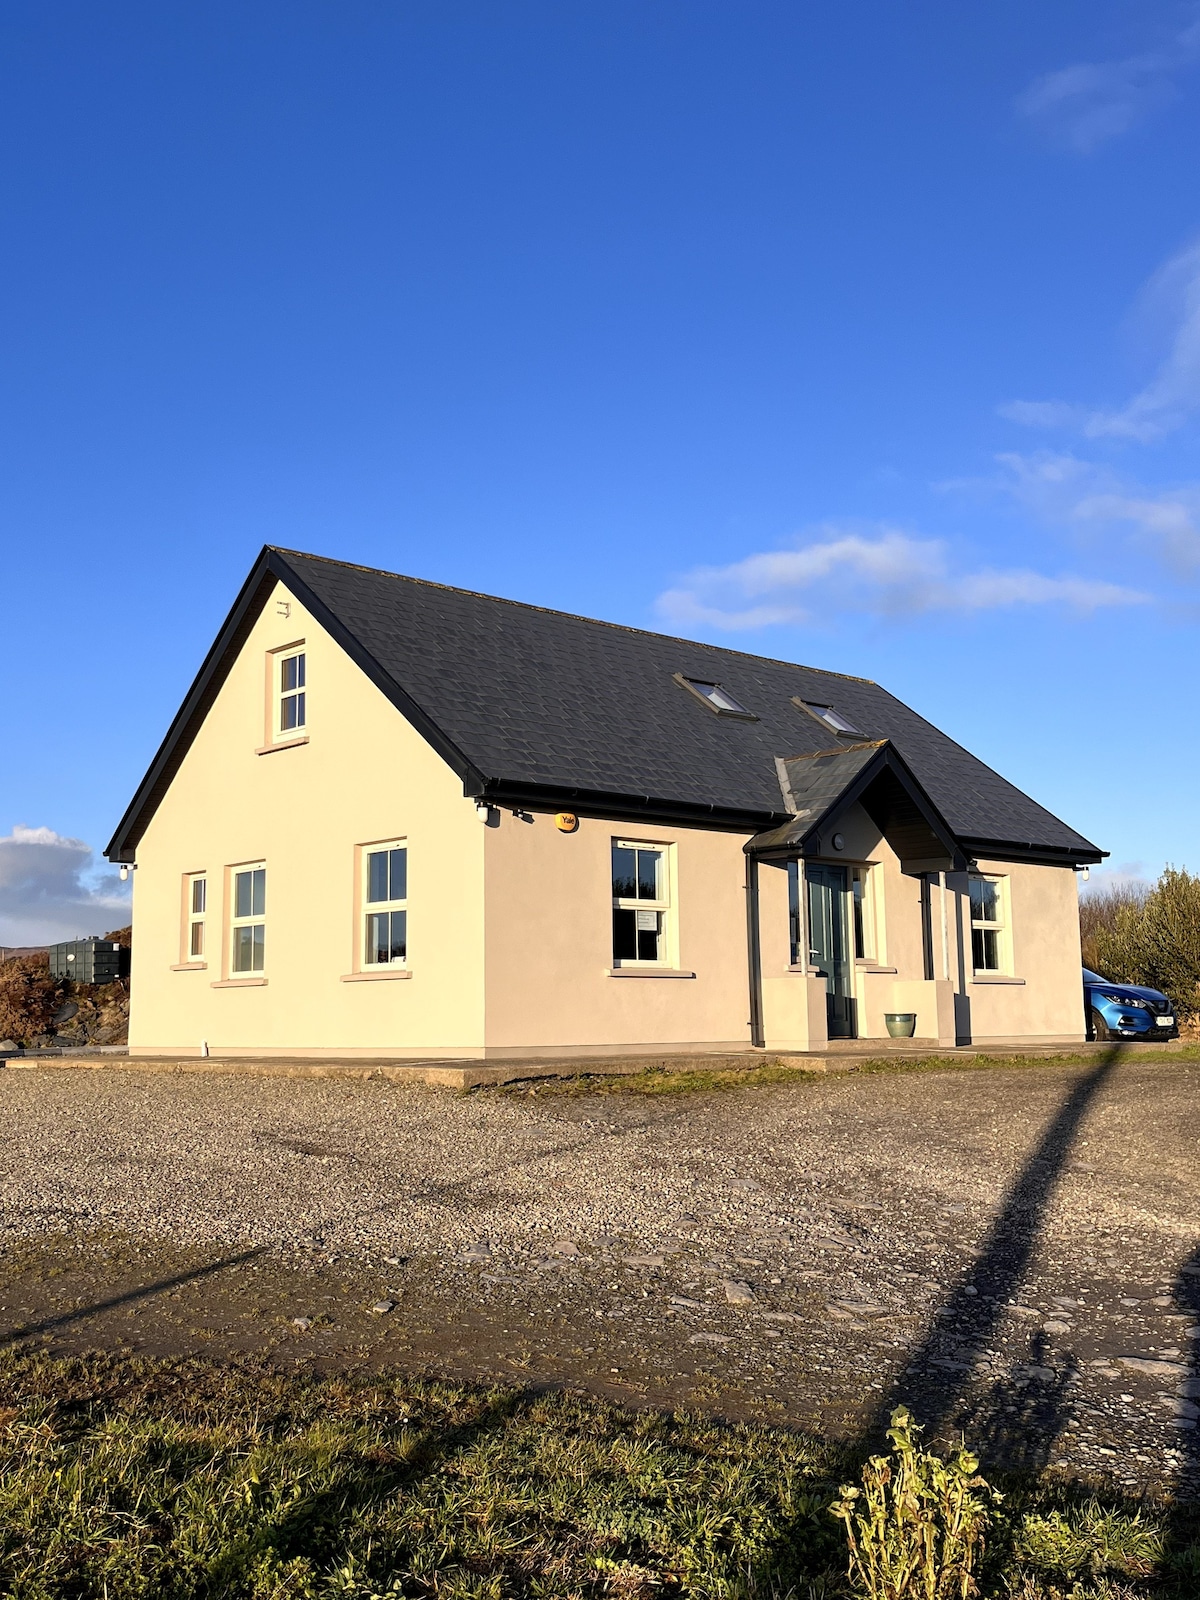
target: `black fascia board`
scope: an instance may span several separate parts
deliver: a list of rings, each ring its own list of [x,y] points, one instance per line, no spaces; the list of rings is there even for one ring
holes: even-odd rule
[[[1060,866],[1098,865],[1111,853],[1087,844],[1078,849],[1042,845],[1035,842],[1005,841],[963,836],[961,843],[968,856],[987,859]]]
[[[720,831],[756,833],[787,821],[789,813],[752,811],[710,804],[566,786],[497,780],[486,782],[478,788],[464,789],[469,797],[497,807],[538,811],[569,811],[577,814],[616,821],[655,822],[666,825],[703,826]]]
[[[109,861],[130,863],[136,859],[136,846],[181,764],[273,587],[280,581],[463,780],[466,793],[487,780],[378,663],[334,613],[301,581],[278,550],[264,545],[153,760],[103,854]]]

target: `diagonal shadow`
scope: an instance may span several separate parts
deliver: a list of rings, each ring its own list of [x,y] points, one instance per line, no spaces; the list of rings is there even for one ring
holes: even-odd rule
[[[1190,1315],[1197,1329],[1192,1334],[1186,1372],[1175,1404],[1181,1460],[1175,1476],[1174,1495],[1162,1576],[1176,1579],[1181,1593],[1200,1593],[1200,1247],[1180,1269],[1174,1288],[1175,1306]]]
[[[134,1302],[167,1292],[176,1287],[205,1278],[249,1261],[265,1253],[268,1247],[258,1246],[241,1253],[124,1293],[114,1297],[18,1327],[0,1334],[0,1346],[13,1343],[78,1322]]]
[[[1023,1284],[1046,1213],[1058,1185],[1083,1120],[1123,1056],[1122,1047],[1114,1046],[1073,1086],[1013,1184],[973,1264],[960,1277],[905,1370],[879,1404],[864,1437],[868,1444],[882,1433],[895,1406],[905,1403],[933,1438],[946,1425],[970,1379],[979,1352],[990,1344],[1005,1314],[1008,1301]],[[1023,1398],[1024,1416],[1013,1425],[1036,1429],[1021,1440],[1028,1467],[1044,1464],[1044,1453],[1058,1430],[1071,1376],[1069,1364],[1048,1365],[1044,1342],[1031,1349],[1030,1367],[1044,1375],[1045,1393],[1032,1404]],[[1007,1428],[1002,1419],[1003,1406],[1017,1393],[1004,1381],[992,1391],[993,1444],[999,1446]]]

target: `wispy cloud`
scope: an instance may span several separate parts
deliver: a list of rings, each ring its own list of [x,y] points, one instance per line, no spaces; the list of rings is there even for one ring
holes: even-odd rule
[[[130,900],[114,872],[96,872],[92,849],[82,841],[62,836],[47,827],[28,827],[17,824],[10,835],[0,837],[0,945],[30,945],[98,934],[129,921]]]
[[[1139,548],[1185,580],[1200,572],[1200,483],[1154,491],[1126,481],[1109,469],[1068,454],[1037,452],[1031,455],[1005,453],[997,458],[1003,473],[997,485],[1042,519],[1083,531],[1128,530]]]
[[[1000,414],[1023,425],[1052,429],[1070,429],[1091,438],[1121,437],[1145,442],[1178,428],[1200,405],[1200,242],[1195,242],[1169,260],[1155,275],[1141,297],[1143,304],[1169,316],[1173,329],[1166,354],[1150,382],[1126,404],[1113,410],[1057,401],[1013,401],[999,407]]]
[[[1131,129],[1144,116],[1176,97],[1176,79],[1200,59],[1200,20],[1168,39],[1161,47],[1109,61],[1079,62],[1038,77],[1017,100],[1017,111],[1052,138],[1085,155]]]
[[[972,612],[1014,606],[1062,605],[1081,611],[1145,603],[1148,597],[1134,588],[1072,575],[1049,576],[1023,568],[955,571],[943,541],[918,538],[895,528],[876,528],[870,533],[825,525],[809,540],[789,549],[754,554],[727,566],[698,568],[657,598],[657,611],[671,626],[714,627],[729,631],[751,630],[774,625],[804,623],[843,612],[899,617],[938,611]]]

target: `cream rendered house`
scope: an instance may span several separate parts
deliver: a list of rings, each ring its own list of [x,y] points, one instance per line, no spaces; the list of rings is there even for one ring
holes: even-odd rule
[[[1077,1041],[1084,1037],[1075,870],[1103,853],[872,682],[586,619],[271,547],[261,554],[109,848],[110,860],[135,865],[131,1043],[132,1053],[478,1058],[689,1050],[815,1050],[832,1038],[884,1038],[887,1013],[915,1015],[916,1037],[940,1043]]]

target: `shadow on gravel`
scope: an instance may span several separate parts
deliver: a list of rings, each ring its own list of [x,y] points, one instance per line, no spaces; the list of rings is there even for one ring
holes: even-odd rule
[[[225,1257],[201,1267],[133,1289],[104,1301],[95,1302],[58,1315],[23,1325],[0,1334],[0,1346],[12,1344],[39,1334],[57,1330],[129,1304],[152,1297],[243,1264],[266,1253],[266,1246],[259,1246],[234,1256]]]
[[[1189,1314],[1198,1329],[1191,1339],[1177,1410],[1178,1421],[1194,1425],[1179,1428],[1180,1447],[1182,1458],[1175,1481],[1175,1499],[1163,1574],[1191,1580],[1195,1587],[1194,1592],[1200,1593],[1200,1417],[1195,1413],[1200,1412],[1200,1247],[1180,1269],[1174,1290],[1174,1300],[1178,1309]]]
[[[1124,1054],[1116,1045],[1074,1085],[1014,1183],[977,1256],[933,1318],[925,1339],[880,1405],[864,1436],[866,1446],[880,1439],[894,1407],[905,1403],[933,1438],[951,1422],[979,1358],[994,1338],[1009,1304],[1022,1288],[1048,1207],[1064,1171],[1083,1120]],[[1073,1357],[1055,1358],[1043,1332],[1033,1339],[1019,1389],[1012,1379],[999,1380],[970,1418],[971,1441],[980,1452],[1034,1470],[1044,1466],[1060,1424],[1075,1368]]]

